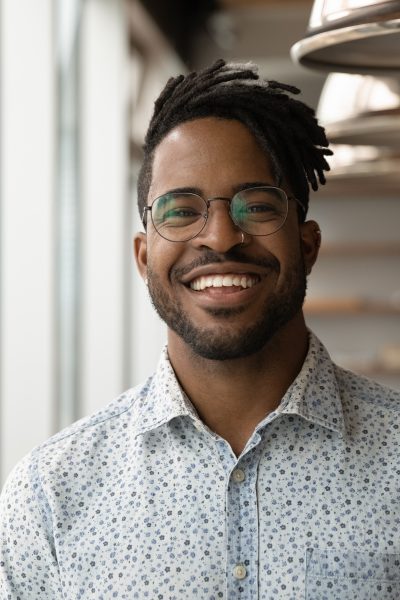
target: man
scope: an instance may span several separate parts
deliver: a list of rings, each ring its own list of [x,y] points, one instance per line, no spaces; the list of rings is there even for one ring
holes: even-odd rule
[[[220,60],[207,70],[171,79],[157,101],[146,139],[144,161],[139,180],[139,207],[146,230],[135,237],[135,256],[156,310],[168,326],[168,347],[163,351],[157,371],[146,383],[124,394],[101,412],[72,426],[33,451],[14,471],[5,489],[2,504],[1,598],[133,599],[285,599],[332,600],[398,599],[400,595],[399,483],[399,394],[335,366],[317,338],[307,330],[302,311],[307,278],[317,257],[321,237],[317,223],[305,220],[310,185],[316,190],[326,168],[327,141],[311,110],[287,94],[299,91],[283,84],[261,81],[252,65],[228,65]]]

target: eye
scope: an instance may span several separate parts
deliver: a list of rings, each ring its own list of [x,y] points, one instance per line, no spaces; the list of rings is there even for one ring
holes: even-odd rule
[[[276,206],[266,203],[258,203],[254,204],[248,204],[245,208],[244,212],[251,213],[260,213],[277,212],[277,210]]]
[[[156,211],[155,218],[155,223],[156,227],[175,228],[182,227],[180,228],[189,227],[197,222],[205,216],[201,211],[199,203],[193,202],[184,202],[184,199],[178,197],[178,203],[175,202],[163,207],[162,210]]]
[[[248,221],[249,222],[261,222],[274,221],[282,217],[282,212],[276,204],[270,202],[260,201],[255,202],[250,202],[244,203],[236,214],[237,219],[242,222]]]
[[[170,209],[164,213],[163,218],[163,219],[178,218],[183,218],[188,217],[199,216],[200,214],[199,212],[190,207],[180,207],[178,208],[174,208]]]

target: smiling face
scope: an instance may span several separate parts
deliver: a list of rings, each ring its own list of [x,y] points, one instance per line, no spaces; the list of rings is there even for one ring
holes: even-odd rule
[[[299,226],[295,201],[289,201],[289,214],[283,227],[271,236],[251,236],[245,233],[243,244],[241,231],[232,223],[227,200],[216,200],[211,203],[208,222],[198,237],[186,242],[172,242],[164,239],[155,230],[152,221],[148,219],[147,234],[137,234],[135,241],[136,259],[142,276],[147,278],[150,295],[155,308],[169,328],[169,345],[186,344],[198,355],[215,361],[242,357],[260,351],[276,333],[302,318],[301,310],[306,288],[306,277],[316,257],[317,249],[312,233],[316,228],[312,221]],[[216,197],[232,197],[236,191],[245,187],[276,185],[269,160],[250,131],[238,121],[210,117],[187,122],[173,129],[156,148],[148,204],[165,193],[184,188],[207,198]]]

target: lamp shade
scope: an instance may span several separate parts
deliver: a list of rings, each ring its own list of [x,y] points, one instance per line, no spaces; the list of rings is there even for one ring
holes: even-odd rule
[[[400,0],[315,0],[310,19],[306,37],[293,46],[291,52],[293,60],[314,69],[352,73],[364,73],[369,74],[380,73],[395,74],[400,69]]]
[[[378,77],[367,75],[354,75],[339,73],[329,75],[323,88],[317,110],[317,115],[321,123],[325,127],[328,139],[332,142],[344,144],[373,145],[400,149],[400,78]]]
[[[350,196],[375,197],[397,197],[400,189],[400,153],[386,148],[379,148],[375,146],[356,146],[341,144],[331,144],[334,155],[328,158],[331,169],[327,174],[327,185],[318,190],[318,195],[346,197]]]

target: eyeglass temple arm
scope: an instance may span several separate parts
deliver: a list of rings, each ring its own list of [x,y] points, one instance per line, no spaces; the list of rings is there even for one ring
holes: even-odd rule
[[[291,199],[295,201],[300,207],[303,212],[304,216],[306,215],[306,209],[299,199],[298,199],[294,196],[288,196],[289,201]]]
[[[147,227],[147,211],[151,211],[151,206],[145,206],[143,209],[142,215],[141,217],[142,223],[146,231]]]

